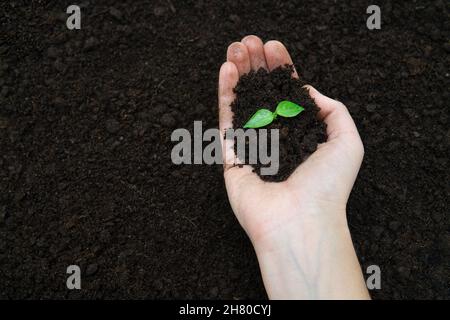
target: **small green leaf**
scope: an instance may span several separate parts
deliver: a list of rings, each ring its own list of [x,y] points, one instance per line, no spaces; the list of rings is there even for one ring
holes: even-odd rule
[[[304,108],[292,102],[286,100],[279,103],[275,111],[275,113],[283,117],[294,117],[304,110]]]
[[[249,120],[244,126],[244,128],[258,128],[263,127],[269,124],[273,121],[276,114],[267,109],[259,109]]]

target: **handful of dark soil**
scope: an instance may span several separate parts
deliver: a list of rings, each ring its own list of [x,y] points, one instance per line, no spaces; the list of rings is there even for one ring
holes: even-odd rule
[[[242,127],[259,108],[264,108],[274,111],[278,103],[284,100],[290,100],[306,109],[296,117],[290,118],[277,117],[270,125],[260,129],[279,129],[279,169],[277,175],[261,175],[260,169],[263,165],[259,162],[253,165],[254,170],[264,181],[285,181],[297,167],[311,154],[317,149],[317,145],[326,141],[327,137],[326,130],[326,124],[317,119],[318,108],[310,97],[308,91],[303,87],[306,83],[298,79],[292,78],[293,66],[279,67],[270,73],[261,68],[258,72],[253,71],[241,77],[235,89],[236,98],[231,107],[234,113],[233,126],[235,130]],[[241,159],[248,164],[248,150],[246,150],[246,159]]]

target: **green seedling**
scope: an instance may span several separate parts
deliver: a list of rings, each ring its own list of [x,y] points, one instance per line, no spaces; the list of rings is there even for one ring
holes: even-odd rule
[[[304,110],[304,108],[292,102],[284,100],[280,102],[277,106],[276,110],[273,112],[267,109],[261,109],[257,110],[244,126],[244,128],[260,128],[265,126],[271,123],[275,120],[278,115],[284,117],[295,117]]]

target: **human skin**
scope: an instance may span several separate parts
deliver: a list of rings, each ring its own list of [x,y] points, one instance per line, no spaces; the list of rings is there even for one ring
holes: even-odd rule
[[[364,149],[356,127],[346,107],[341,103],[325,96],[308,85],[310,95],[320,109],[319,118],[327,124],[328,141],[319,145],[316,151],[294,171],[286,181],[278,183],[264,182],[253,172],[250,166],[234,166],[238,162],[233,150],[233,141],[221,139],[224,159],[224,177],[229,200],[237,219],[248,235],[255,249],[267,294],[270,299],[370,299],[352,242],[346,218],[346,204],[363,159]],[[227,49],[227,60],[220,69],[218,98],[219,102],[219,125],[222,136],[227,128],[232,128],[232,117],[231,104],[235,97],[233,90],[241,75],[260,68],[270,70],[286,64],[293,64],[287,49],[278,41],[269,41],[265,44],[257,37],[252,35],[243,38],[241,42],[232,43]],[[299,76],[295,70],[293,77]]]

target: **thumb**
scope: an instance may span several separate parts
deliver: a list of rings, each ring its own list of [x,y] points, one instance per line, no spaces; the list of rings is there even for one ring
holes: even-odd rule
[[[293,172],[288,181],[293,184],[294,190],[300,190],[306,183],[310,182],[309,189],[313,190],[315,188],[321,194],[333,194],[332,198],[344,203],[346,202],[360,167],[364,153],[363,145],[355,124],[350,114],[345,105],[340,102],[323,95],[317,90],[311,86],[307,85],[306,88],[309,92],[310,97],[314,100],[316,104],[320,109],[318,116],[327,126],[327,142],[318,146],[317,150]],[[320,183],[313,183],[319,179]]]
[[[328,137],[327,141],[329,142],[333,140],[339,140],[351,142],[362,148],[362,143],[356,126],[347,108],[343,103],[328,97],[322,94],[316,89],[309,85],[304,86],[309,92],[310,97],[314,100],[316,104],[320,109],[318,114],[319,118],[327,124],[327,133]]]

